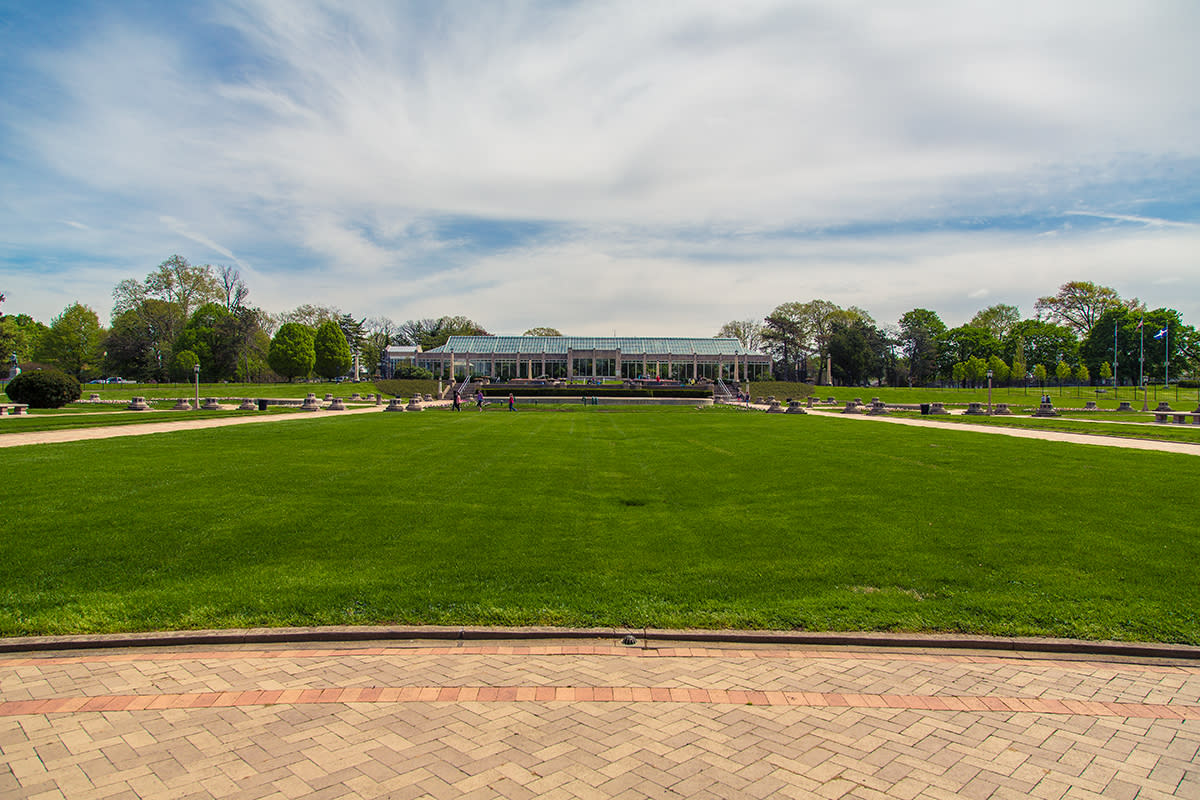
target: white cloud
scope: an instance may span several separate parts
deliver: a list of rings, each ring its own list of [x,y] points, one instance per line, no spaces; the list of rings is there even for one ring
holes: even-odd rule
[[[5,112],[5,127],[37,170],[14,177],[0,204],[0,237],[31,253],[61,253],[32,267],[84,291],[94,276],[67,263],[72,254],[87,253],[87,270],[108,270],[104,294],[123,277],[140,277],[173,251],[203,263],[212,253],[242,266],[256,302],[275,311],[312,301],[398,318],[462,312],[500,330],[545,323],[586,332],[705,332],[729,319],[764,313],[780,301],[818,296],[865,307],[882,323],[919,304],[969,319],[973,299],[1016,303],[1031,312],[1033,298],[1066,280],[1087,278],[1149,298],[1148,276],[1196,283],[1194,222],[1130,212],[1140,200],[1147,166],[1200,159],[1200,97],[1182,76],[1200,74],[1200,5],[1125,3],[790,2],[400,4],[266,1],[198,7],[217,28],[153,25],[111,8],[69,49],[29,51],[26,59],[56,86],[50,103]],[[1083,233],[1066,225],[1051,231],[904,234],[906,224],[1010,214],[1109,218],[1115,230]],[[437,232],[443,217],[554,222],[568,233],[497,246],[472,243],[469,231]],[[841,224],[873,230],[855,239],[816,236]],[[30,287],[43,306],[60,305],[62,287]],[[227,43],[230,52],[209,56],[200,41]]]

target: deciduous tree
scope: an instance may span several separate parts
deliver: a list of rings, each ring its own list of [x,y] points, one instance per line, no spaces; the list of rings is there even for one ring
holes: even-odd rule
[[[924,385],[934,377],[937,369],[937,358],[938,352],[937,337],[946,331],[946,326],[935,312],[927,309],[917,308],[905,313],[899,320],[900,333],[898,339],[902,351],[907,358],[911,382],[915,385]]]
[[[1141,308],[1141,303],[1135,298],[1123,301],[1116,290],[1087,281],[1072,281],[1062,285],[1055,295],[1038,298],[1035,304],[1035,310],[1040,317],[1068,326],[1080,338],[1086,338],[1106,310],[1120,308],[1134,309]]]
[[[1017,305],[997,304],[978,311],[968,324],[974,327],[978,327],[988,331],[998,340],[1003,340],[1014,325],[1021,320]]]
[[[51,364],[79,380],[100,366],[104,334],[95,311],[86,305],[74,303],[53,320],[40,345],[37,360]]]

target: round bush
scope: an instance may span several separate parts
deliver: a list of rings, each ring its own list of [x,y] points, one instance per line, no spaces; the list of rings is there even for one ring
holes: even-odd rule
[[[403,364],[396,367],[393,377],[395,379],[403,379],[432,380],[434,376],[432,372],[427,369],[408,364]]]
[[[69,403],[80,399],[82,390],[79,382],[73,377],[54,369],[45,369],[29,372],[23,372],[7,384],[6,393],[11,400],[17,403],[27,404],[31,408],[59,408]]]

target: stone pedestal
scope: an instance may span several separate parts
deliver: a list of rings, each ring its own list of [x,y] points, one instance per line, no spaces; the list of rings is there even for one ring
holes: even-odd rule
[[[1099,410],[1097,405],[1095,401],[1087,401],[1083,410],[1088,411],[1094,411]]]
[[[858,404],[854,401],[849,401],[845,406],[841,413],[846,414],[855,414],[862,413]]]
[[[837,402],[835,397],[830,396],[826,399],[826,403],[830,405],[836,405]]]
[[[806,401],[806,406],[813,409],[815,401],[815,397],[809,396]]]
[[[1164,412],[1168,412],[1172,411],[1167,401],[1161,401],[1158,405],[1155,411]]]
[[[424,394],[423,397],[424,402],[433,402],[433,398],[431,394]]]
[[[801,405],[800,401],[794,400],[789,402],[788,408],[785,413],[792,414],[807,414],[806,410]]]
[[[406,407],[406,411],[423,411],[423,407],[421,404],[419,395],[413,395]]]
[[[362,401],[362,398],[359,392],[353,392],[349,399],[350,402]]]
[[[180,398],[172,408],[173,411],[188,411],[192,410],[192,406],[188,399]]]
[[[967,410],[964,414],[971,415],[987,415],[987,411],[983,408],[983,404],[978,402],[970,402]]]
[[[89,395],[88,402],[97,403],[101,401],[99,393],[90,393]]]
[[[1133,409],[1129,401],[1119,401],[1119,405],[1117,409],[1118,412],[1132,412],[1136,409]]]
[[[948,414],[942,402],[934,402],[930,404],[930,415],[944,415]]]
[[[374,396],[375,403],[377,406],[382,405],[382,395],[377,392]]]
[[[855,405],[863,405],[863,401],[860,397],[856,397],[853,401]]]
[[[1032,416],[1037,417],[1057,417],[1059,414],[1050,402],[1045,402],[1040,404],[1039,408],[1033,412]]]
[[[1012,413],[1007,403],[996,403],[993,410],[993,415],[1011,415]]]
[[[216,398],[205,398],[205,402],[201,405],[202,410],[220,410],[221,408]]]
[[[300,408],[304,411],[319,411],[321,408],[314,393],[308,393]]]
[[[390,399],[388,406],[385,409],[386,412],[404,412],[405,408],[402,399],[398,397]]]
[[[332,394],[328,393],[327,392],[324,396],[324,401],[327,402],[331,401],[333,398]]]
[[[878,416],[885,415],[889,413],[884,402],[883,402],[878,398],[873,398],[870,409],[866,412],[870,415]]]
[[[340,398],[334,398],[330,403],[326,410],[335,411],[342,411],[346,410],[343,400]]]
[[[785,413],[779,401],[771,397],[767,413]]]
[[[249,398],[244,398],[241,403],[238,407],[238,410],[247,411],[253,411],[257,409],[257,405]]]
[[[134,396],[126,410],[139,411],[143,411],[150,410],[150,406],[146,402],[144,397],[138,396]]]

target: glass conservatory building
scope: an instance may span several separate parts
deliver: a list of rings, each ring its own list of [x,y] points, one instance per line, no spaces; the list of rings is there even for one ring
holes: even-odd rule
[[[498,381],[517,379],[616,379],[659,378],[686,381],[702,378],[731,380],[760,379],[770,375],[771,357],[748,351],[735,339],[695,338],[485,336],[453,336],[441,347],[411,355],[418,366],[429,369],[436,377],[462,379],[470,375],[482,375]],[[384,355],[385,368],[391,355]]]

